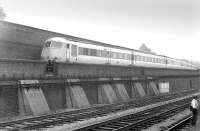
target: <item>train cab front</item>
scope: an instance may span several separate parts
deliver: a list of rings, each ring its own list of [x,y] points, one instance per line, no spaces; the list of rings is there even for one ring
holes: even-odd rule
[[[53,60],[57,62],[62,62],[66,61],[66,51],[65,44],[62,39],[62,42],[59,37],[59,39],[57,38],[52,38],[47,40],[46,40],[43,46],[42,52],[41,55],[41,59],[46,61],[51,60],[51,61]]]

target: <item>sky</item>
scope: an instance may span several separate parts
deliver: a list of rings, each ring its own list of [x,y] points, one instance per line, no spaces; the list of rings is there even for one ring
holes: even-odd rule
[[[16,23],[30,26],[66,34],[98,41],[130,48],[138,50],[142,43],[146,44],[153,51],[159,54],[182,59],[186,59],[200,61],[200,0],[0,0],[0,4],[4,9],[7,15],[5,20]]]

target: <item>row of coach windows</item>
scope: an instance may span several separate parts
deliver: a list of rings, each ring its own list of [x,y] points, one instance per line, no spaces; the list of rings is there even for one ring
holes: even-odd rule
[[[131,55],[126,53],[125,53],[111,52],[110,56],[111,54],[111,58],[116,59],[123,59],[130,60],[131,59]]]
[[[108,52],[103,50],[99,50],[86,48],[79,47],[79,53],[78,51],[79,55],[93,56],[102,57],[106,57]]]
[[[179,62],[171,60],[168,60],[168,63],[174,65],[179,65]]]
[[[123,53],[114,52],[110,52],[105,50],[100,50],[85,48],[79,47],[79,55],[93,56],[100,57],[110,57],[114,59],[122,59],[131,60],[131,54]],[[163,59],[150,57],[138,55],[137,55],[133,57],[137,60],[136,61],[154,62],[152,63],[161,63],[165,64],[165,60]]]
[[[165,60],[163,59],[150,57],[138,55],[136,57],[135,55],[136,61],[142,61],[156,63],[161,63],[165,64]]]
[[[130,54],[122,53],[115,52],[111,52],[104,50],[100,50],[85,48],[79,47],[79,55],[93,56],[100,57],[110,57],[114,59],[125,59],[129,60],[131,59],[131,55]]]

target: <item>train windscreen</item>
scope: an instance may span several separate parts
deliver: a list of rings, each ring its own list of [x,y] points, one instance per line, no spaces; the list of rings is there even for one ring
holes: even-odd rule
[[[51,41],[47,41],[44,46],[45,47],[50,47],[51,43]]]
[[[63,43],[59,42],[52,42],[51,45],[51,47],[58,48],[62,48],[63,47]]]

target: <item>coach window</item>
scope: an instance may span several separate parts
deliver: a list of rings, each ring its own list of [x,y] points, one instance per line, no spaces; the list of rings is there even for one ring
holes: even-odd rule
[[[139,61],[139,55],[135,55],[135,60],[138,61]]]
[[[148,62],[148,58],[149,57],[145,56],[145,62]]]
[[[156,58],[154,58],[154,63],[156,63]]]
[[[125,54],[124,52],[122,55],[123,59],[126,59]]]
[[[154,64],[154,58],[152,56],[152,61]]]
[[[151,62],[151,58],[149,57],[147,57],[147,61],[150,62]]]
[[[147,62],[151,61],[149,59],[149,57],[146,57]]]
[[[148,57],[148,62],[151,62],[151,57]]]
[[[141,61],[145,61],[145,57],[143,56],[141,56]]]
[[[162,59],[161,58],[161,63],[164,64],[164,60]]]
[[[119,53],[119,59],[122,59],[122,53]]]
[[[79,55],[83,55],[83,48],[81,47],[78,48]]]
[[[147,62],[148,61],[146,56],[144,56],[144,61]]]
[[[97,56],[97,53],[96,49],[90,49],[90,55],[93,56]]]
[[[107,51],[103,50],[101,50],[101,57],[107,57]]]
[[[124,59],[124,53],[121,53],[121,59]]]
[[[111,56],[109,57],[113,58],[114,54],[113,56],[113,52],[110,52],[110,54]]]
[[[125,54],[124,52],[124,59],[127,60],[128,58],[128,54]]]
[[[121,58],[120,57],[120,53],[117,53],[117,59]]]
[[[83,48],[83,55],[88,55],[88,51],[89,53],[88,49],[89,48]]]
[[[139,55],[137,55],[137,57],[138,61],[142,61],[142,57]]]
[[[150,56],[149,58],[149,62],[152,62],[152,58]]]
[[[113,54],[115,59],[117,59],[117,53],[115,51]]]
[[[96,50],[96,56],[100,57],[100,50]]]
[[[140,61],[144,61],[144,56],[140,56]]]
[[[119,53],[115,52],[115,59],[118,59],[118,54]]]
[[[114,58],[114,54],[115,53],[111,52],[111,58]]]
[[[145,56],[144,59],[145,62],[148,62],[148,57]]]
[[[139,55],[137,55],[136,59],[138,60],[136,61],[141,61],[141,56]]]
[[[164,60],[160,59],[160,63],[163,63],[163,61]]]
[[[117,59],[121,58],[120,57],[120,53],[117,53]]]
[[[144,61],[144,56],[140,56],[140,60],[143,61]]]
[[[129,54],[126,54],[125,57],[126,60],[129,60]]]
[[[159,59],[157,57],[156,59],[156,63],[159,63]]]
[[[130,59],[135,60],[136,56],[131,54],[128,54],[128,59],[130,60],[132,60]],[[133,58],[132,59],[132,57],[133,57]]]

